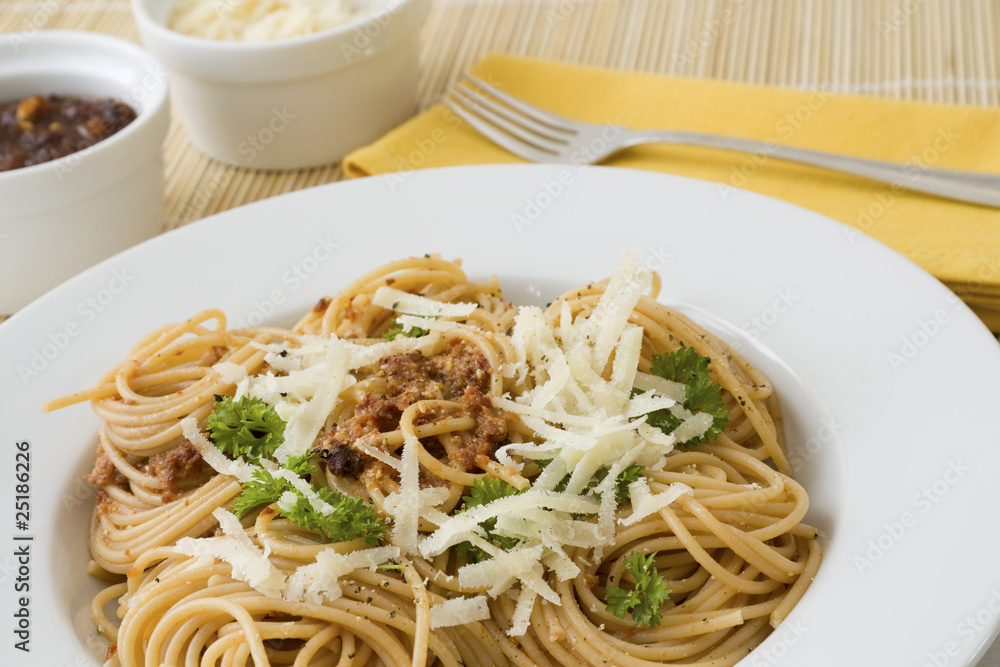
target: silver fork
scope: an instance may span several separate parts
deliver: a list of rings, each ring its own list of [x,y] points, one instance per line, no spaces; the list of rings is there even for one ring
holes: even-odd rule
[[[822,152],[733,137],[669,130],[631,130],[622,126],[587,123],[569,119],[534,106],[469,75],[464,75],[443,100],[444,104],[480,133],[501,147],[525,159],[536,162],[585,164],[596,163],[625,148],[646,143],[664,143],[708,147],[749,153],[817,166],[862,176],[886,183],[947,198],[996,207],[1000,207],[1000,175],[933,168]]]

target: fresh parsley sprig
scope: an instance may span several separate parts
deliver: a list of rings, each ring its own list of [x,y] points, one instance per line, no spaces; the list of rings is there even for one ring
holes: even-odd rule
[[[333,507],[333,511],[326,516],[313,507],[312,503],[300,493],[296,491],[297,499],[294,505],[286,511],[282,510],[280,515],[285,516],[297,524],[321,534],[327,542],[337,542],[348,541],[360,537],[369,545],[377,545],[386,534],[386,526],[374,515],[374,510],[361,499],[323,488],[317,488],[316,492],[324,501]]]
[[[468,496],[463,496],[463,509],[467,510],[479,506],[485,505],[495,500],[519,494],[520,490],[503,480],[485,475],[481,475],[475,479]]]
[[[241,518],[258,506],[275,503],[285,491],[294,489],[287,481],[281,478],[277,478],[270,472],[262,467],[253,471],[250,481],[244,483],[241,493],[234,500],[234,513]]]
[[[685,399],[682,406],[693,413],[706,412],[712,416],[713,422],[702,437],[677,444],[686,447],[692,447],[703,442],[711,443],[724,431],[728,424],[728,411],[722,398],[720,385],[710,379],[709,359],[698,354],[693,348],[682,347],[677,350],[662,356],[653,355],[650,373],[685,385]],[[650,413],[647,418],[647,424],[670,434],[684,421],[664,408]]]
[[[393,322],[393,326],[384,332],[384,338],[390,342],[400,335],[413,338],[427,335],[430,330],[419,327],[413,326],[407,329],[401,324],[397,318]]]
[[[283,442],[285,423],[273,407],[260,399],[245,396],[236,401],[230,396],[217,396],[214,411],[208,416],[207,429],[212,442],[223,452],[235,460],[242,456],[247,462],[258,464],[261,459],[270,458]]]
[[[362,499],[345,495],[328,489],[316,488],[316,493],[327,503],[333,507],[333,511],[326,515],[316,509],[308,499],[286,479],[276,476],[264,468],[257,468],[234,502],[234,512],[241,518],[256,507],[276,503],[285,492],[293,492],[296,497],[295,503],[287,509],[278,509],[280,515],[307,529],[320,533],[327,542],[337,542],[348,541],[360,537],[368,544],[375,545],[386,535],[386,528],[370,506],[366,505]],[[293,465],[299,470],[305,469],[301,461],[303,457],[297,457],[286,467],[294,472]]]
[[[609,586],[604,597],[607,604],[606,610],[623,619],[629,613],[637,626],[645,625],[651,628],[658,626],[663,619],[659,609],[668,601],[671,591],[667,587],[665,581],[655,568],[654,563],[657,551],[644,555],[640,552],[634,551],[626,557],[624,568],[632,576],[636,583],[632,590],[626,590],[618,586]]]
[[[241,518],[256,507],[276,503],[287,491],[296,495],[295,503],[286,510],[279,510],[280,514],[303,527],[320,533],[325,541],[347,541],[360,537],[368,544],[377,544],[386,534],[386,527],[363,500],[325,489],[316,488],[316,494],[335,509],[325,516],[289,480],[273,474],[264,467],[256,467],[234,502],[234,512]],[[217,396],[214,411],[209,415],[207,427],[210,437],[217,448],[234,459],[241,457],[255,466],[260,466],[262,460],[271,459],[284,440],[285,423],[273,407],[260,399],[245,396],[236,401],[228,396]],[[287,458],[284,467],[298,476],[307,478],[317,471],[310,452]]]
[[[300,455],[289,457],[286,461],[283,466],[287,469],[302,477],[308,477],[318,471],[313,462],[314,455],[310,452],[306,452]]]
[[[475,479],[470,491],[470,495],[463,497],[463,511],[479,506],[488,504],[494,500],[519,494],[520,490],[503,480],[483,475]],[[479,523],[485,534],[486,539],[505,550],[509,550],[515,547],[519,541],[517,538],[495,534],[492,529],[496,526],[496,519],[492,518]],[[480,562],[491,557],[488,553],[466,541],[456,545],[456,550],[459,555],[465,555],[469,562]]]
[[[642,475],[643,466],[636,464],[632,464],[622,469],[618,475],[615,486],[615,496],[619,507],[630,503],[629,484],[638,480]],[[607,476],[609,469],[602,466],[596,470],[593,477],[585,487],[584,494],[591,493],[598,501],[602,498],[600,493],[594,490]],[[553,490],[560,493],[565,490],[572,475],[566,474]],[[552,459],[540,459],[535,462],[543,469],[551,463]]]

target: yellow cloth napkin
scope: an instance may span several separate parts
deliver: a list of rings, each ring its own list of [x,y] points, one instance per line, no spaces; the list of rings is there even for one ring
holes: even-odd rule
[[[910,163],[914,169],[933,167],[1000,173],[1000,109],[910,102],[613,70],[494,54],[482,59],[472,73],[503,90],[560,114],[587,121],[732,135],[812,149]],[[886,184],[759,155],[664,145],[646,145],[618,153],[603,164],[680,174],[754,191],[806,207],[845,223],[894,248],[934,275],[968,303],[993,331],[1000,331],[1000,209],[961,203],[894,188]],[[451,112],[438,103],[372,144],[345,157],[345,173],[355,177],[424,168],[471,164],[522,162],[467,126]]]

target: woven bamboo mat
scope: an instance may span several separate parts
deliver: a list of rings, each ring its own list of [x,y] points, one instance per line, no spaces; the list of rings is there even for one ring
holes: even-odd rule
[[[463,71],[490,50],[625,69],[907,99],[1000,107],[1000,0],[436,0],[423,30],[422,70],[419,85],[421,107],[433,103]],[[260,172],[223,165],[207,159],[191,146],[175,117],[166,142],[166,192],[165,231],[252,201],[342,179],[339,165],[302,171]],[[0,32],[19,32],[27,36],[39,29],[69,29],[97,31],[139,41],[127,0],[0,0]],[[994,646],[979,667],[1000,666],[1000,647]]]
[[[978,105],[1000,105],[1000,2],[994,0],[558,0],[436,0],[425,26],[420,95],[422,107],[434,102],[459,74],[490,50],[619,68],[871,95]],[[194,150],[175,118],[167,138],[165,231],[252,201],[341,179],[339,164],[303,171],[261,172],[218,164]],[[37,29],[73,29],[103,32],[138,41],[127,0],[0,0],[0,32],[20,32],[28,36]]]

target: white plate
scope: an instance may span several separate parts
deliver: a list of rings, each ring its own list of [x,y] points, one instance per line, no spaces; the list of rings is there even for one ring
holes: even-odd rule
[[[808,665],[953,666],[974,664],[995,636],[1000,608],[1000,539],[989,509],[1000,506],[1000,452],[994,415],[1000,400],[1000,346],[967,308],[933,278],[890,250],[835,222],[785,203],[703,182],[621,169],[527,166],[497,166],[427,171],[340,183],[264,201],[173,231],[107,261],[58,288],[0,326],[3,458],[0,462],[0,587],[1,665],[88,665],[93,638],[83,609],[94,586],[82,572],[87,559],[85,534],[92,493],[80,477],[91,465],[97,421],[86,404],[43,416],[39,403],[90,385],[148,331],[211,306],[221,306],[233,321],[291,323],[321,296],[334,293],[363,272],[392,259],[434,251],[462,259],[471,277],[498,275],[512,301],[544,302],[578,284],[610,274],[625,246],[638,247],[640,260],[662,273],[665,296],[741,348],[770,374],[782,396],[795,466],[813,499],[809,519],[826,533],[826,558],[812,587],[785,623],[744,662],[750,665]],[[29,529],[16,528],[15,467],[18,442],[30,443],[31,481]],[[28,602],[31,654],[14,649],[20,603]],[[22,572],[15,552],[26,545],[31,552]]]

